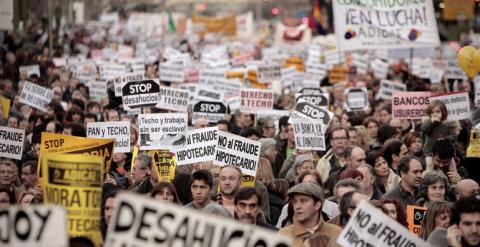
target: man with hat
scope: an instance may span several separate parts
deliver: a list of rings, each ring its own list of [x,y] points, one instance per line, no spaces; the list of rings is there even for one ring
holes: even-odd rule
[[[341,228],[335,225],[322,221],[321,212],[324,196],[323,190],[319,185],[309,182],[301,183],[291,188],[287,193],[293,204],[294,215],[293,220],[293,224],[287,227],[280,229],[279,234],[292,237],[294,247],[303,246],[304,240],[316,233],[323,233],[331,236],[331,241],[333,242],[341,232]]]

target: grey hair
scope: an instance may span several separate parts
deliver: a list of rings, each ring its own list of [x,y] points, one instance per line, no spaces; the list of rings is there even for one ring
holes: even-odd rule
[[[348,209],[354,207],[355,205],[354,200],[353,202],[353,197],[355,194],[356,193],[360,193],[356,191],[352,191],[345,193],[339,203],[339,210],[342,217],[347,218],[349,217],[348,213]]]
[[[433,170],[435,171],[430,171],[425,174],[422,180],[419,191],[419,195],[423,197],[424,199],[428,201],[429,200],[428,195],[428,187],[438,182],[439,181],[443,182],[445,187],[445,197],[447,197],[451,187],[450,183],[448,179],[443,173],[444,172],[437,171]]]
[[[145,169],[146,168],[151,169],[152,163],[152,157],[149,155],[145,153],[139,153],[135,159],[135,161],[139,161],[139,167],[137,168],[141,168]]]
[[[371,165],[367,164],[363,164],[361,165],[356,169],[364,167],[367,168],[368,171],[374,180],[376,179],[376,176],[374,172],[374,168]]]
[[[262,143],[261,144],[260,155],[262,156],[266,156],[270,151],[271,153],[271,147],[275,147],[276,146],[276,142],[275,139],[271,138],[262,138],[258,140]]]
[[[335,185],[333,192],[334,192],[334,196],[337,197],[338,195],[338,188],[341,187],[350,187],[354,188],[356,192],[364,194],[364,191],[360,183],[357,181],[351,178],[347,178],[345,179],[339,180]]]

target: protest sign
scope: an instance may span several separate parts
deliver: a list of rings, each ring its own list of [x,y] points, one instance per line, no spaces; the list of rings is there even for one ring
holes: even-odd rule
[[[317,63],[311,64],[313,63],[307,63],[306,66],[306,73],[310,75],[314,76],[317,78],[323,79],[327,74],[327,66],[324,64]]]
[[[174,82],[184,82],[185,71],[183,70],[185,69],[183,65],[181,65],[170,63],[160,63],[159,70],[159,77],[161,81]]]
[[[324,151],[326,150],[324,133],[325,135],[326,126],[321,119],[309,119],[297,118],[291,120],[294,128],[295,146],[297,150],[315,150]]]
[[[2,114],[3,118],[8,119],[10,107],[10,104],[11,100],[4,97],[0,97],[0,105],[2,112]]]
[[[177,165],[183,165],[207,161],[214,161],[216,152],[215,148],[218,142],[218,127],[210,127],[208,128],[204,128],[187,131],[186,136],[185,147],[181,148],[176,151]]]
[[[176,158],[175,153],[168,150],[151,150],[147,152],[152,158],[152,170],[157,173],[158,180],[161,181],[172,182],[174,178],[175,174],[176,162]]]
[[[49,204],[57,204],[63,206],[67,211],[68,222],[66,227],[69,237],[75,237],[80,236],[89,238],[98,246],[102,242],[102,238],[100,228],[101,195],[103,180],[103,168],[104,158],[100,156],[91,156],[79,154],[69,154],[47,153],[43,156],[42,168],[44,171],[44,203]]]
[[[183,146],[185,141],[185,133],[187,129],[188,118],[187,113],[157,113],[153,114],[138,114],[139,130],[139,140],[140,150],[155,150],[164,149],[175,150]]]
[[[458,64],[456,59],[448,59],[450,60],[446,60],[446,64],[445,77],[447,79],[452,79],[467,80],[468,78],[464,71],[460,68]]]
[[[227,79],[221,79],[210,82],[209,87],[209,88],[213,88],[217,93],[220,92],[224,94],[224,97],[227,97],[239,94],[241,86],[241,82],[239,78],[229,78]]]
[[[367,246],[376,247],[393,246],[401,243],[402,246],[419,247],[427,247],[429,245],[421,239],[408,231],[405,227],[401,225],[395,220],[390,217],[364,200],[360,204],[356,209],[347,224],[338,237],[336,241],[341,246],[346,247]]]
[[[356,69],[357,69],[357,73],[361,74],[365,74],[368,72],[369,64],[368,57],[362,54],[354,53],[352,55],[352,64],[355,65]]]
[[[471,158],[480,158],[480,129],[474,128],[471,131],[470,136],[470,140],[466,153],[466,157]]]
[[[310,103],[319,107],[323,107],[328,110],[329,102],[328,94],[305,94],[299,93],[301,94],[296,94],[296,102],[300,102],[304,101]]]
[[[421,225],[427,211],[427,208],[413,205],[407,205],[407,222],[409,231],[413,233],[418,236],[421,232]]]
[[[434,67],[432,67],[430,73],[430,78],[429,78],[431,83],[433,84],[440,83],[442,80],[444,76],[445,72],[445,70],[440,68]]]
[[[275,247],[286,247],[291,245],[291,239],[251,224],[242,224],[237,221],[210,214],[197,210],[181,207],[174,204],[167,203],[126,192],[120,194],[116,197],[112,219],[112,224],[108,231],[104,247],[137,246],[149,247],[186,246],[239,246],[252,247],[256,246]]]
[[[222,91],[219,91],[214,89],[210,87],[204,86],[197,86],[195,89],[194,99],[196,100],[211,101],[222,102],[224,99],[224,95]]]
[[[25,135],[25,130],[13,128],[2,126],[0,126],[0,157],[10,158],[13,159],[20,160],[22,159],[22,155],[24,143]]]
[[[206,16],[192,15],[192,24],[203,24],[203,31],[199,33],[202,35],[210,33],[216,33],[227,36],[235,36],[237,32],[236,29],[236,24],[237,22],[236,15],[232,15],[221,17],[210,17]]]
[[[322,120],[324,125],[328,125],[330,121],[333,116],[333,113],[331,113],[327,110],[316,106],[307,102],[298,102],[295,107],[295,115],[306,118],[316,119],[320,119]],[[292,119],[295,118],[294,116]]]
[[[269,90],[243,88],[242,88],[240,92],[240,111],[248,113],[256,113],[257,110],[264,110],[273,109],[274,99],[274,91]]]
[[[380,89],[376,97],[379,99],[390,100],[392,99],[392,96],[394,92],[405,92],[406,90],[406,85],[404,84],[384,79],[380,81]]]
[[[294,76],[297,72],[297,70],[293,67],[289,67],[287,68],[282,68],[281,73],[281,83],[283,88],[291,87],[293,83]]]
[[[113,139],[108,139],[88,138],[57,134],[45,132],[42,132],[39,158],[39,162],[42,162],[42,157],[47,153],[74,154],[80,154],[94,156],[99,156],[104,158],[103,167],[104,165],[103,171],[108,172],[112,161],[114,144],[115,140]],[[38,168],[39,178],[43,177],[43,170]],[[43,167],[40,164],[39,167]]]
[[[206,119],[211,123],[216,123],[220,120],[226,119],[227,109],[227,108],[224,103],[218,102],[203,101],[199,101],[193,105],[192,124],[195,124],[197,119],[202,118]]]
[[[333,8],[335,32],[340,49],[344,51],[367,49],[394,48],[403,48],[426,47],[439,46],[440,42],[436,22],[435,12],[432,1],[394,2],[387,4],[377,2],[333,1]]]
[[[27,78],[31,76],[31,75],[35,75],[39,77],[40,77],[40,68],[38,64],[37,65],[21,66],[19,68],[19,72],[21,75],[25,75]]]
[[[448,115],[448,119],[455,120],[461,120],[470,118],[470,105],[468,92],[452,92],[454,93],[449,93],[430,97],[430,102],[437,100],[443,101],[447,108]]]
[[[348,68],[339,66],[334,66],[329,72],[329,82],[333,84],[348,80]]]
[[[394,118],[405,119],[420,119],[427,115],[426,110],[429,105],[429,98],[432,92],[394,92],[392,98],[392,115]]]
[[[204,68],[200,70],[199,75],[199,83],[201,84],[210,85],[214,83],[219,80],[225,79],[226,77],[226,72],[221,70],[217,70],[205,68]]]
[[[302,88],[299,92],[299,93],[304,94],[322,94],[326,93],[320,88],[316,87],[312,88],[308,88],[308,87],[306,88]]]
[[[411,71],[412,75],[414,75],[420,78],[425,79],[430,79],[431,75],[431,71],[433,67],[433,64],[430,58],[423,59],[419,58],[413,58],[412,60],[412,64],[409,65],[412,67]]]
[[[444,3],[444,7],[442,9],[442,17],[444,21],[454,21],[461,20],[463,21],[467,20],[471,20],[475,18],[475,7],[476,1],[472,0],[468,0],[459,2],[454,0],[444,0],[443,3]]]
[[[107,83],[112,82],[114,83],[114,88],[116,98],[117,97],[121,97],[122,95],[122,85],[123,85],[128,82],[133,81],[139,81],[144,80],[144,73],[127,73],[129,74],[124,74],[112,77],[108,79],[107,78]]]
[[[126,70],[126,66],[122,64],[110,63],[103,63],[105,64],[100,64],[99,67],[100,79],[105,80],[106,80],[117,75],[125,74],[127,72]]]
[[[216,153],[215,157],[214,164],[222,166],[227,165],[233,165],[238,167],[242,170],[242,174],[246,175],[255,176],[258,164],[259,159],[261,142],[256,141],[236,135],[221,131],[218,131],[218,143],[216,149]]]
[[[324,60],[326,64],[328,69],[330,69],[336,65],[340,64],[342,60],[343,61],[344,61],[344,57],[342,53],[340,51],[336,50],[328,50],[324,52]]]
[[[46,112],[46,105],[49,104],[53,96],[53,91],[44,87],[42,87],[36,84],[26,81],[24,85],[21,93],[19,98],[19,102],[28,105],[37,109],[41,111]]]
[[[279,64],[261,64],[263,65],[258,66],[258,80],[261,82],[271,82],[282,79],[281,78],[281,72],[282,66]]]
[[[67,222],[65,209],[57,205],[30,205],[27,207],[13,205],[5,208],[0,208],[0,233],[2,246],[7,247],[17,247],[21,246],[26,247],[32,246],[45,247],[64,247],[68,246],[68,242],[66,230],[67,228],[66,224]]]
[[[474,88],[475,96],[474,101],[474,105],[478,107],[479,105],[480,107],[480,76],[476,76],[474,79]]]
[[[89,95],[90,97],[98,100],[108,96],[107,93],[107,82],[105,81],[98,81],[94,80],[96,81],[89,81],[88,83]]]
[[[124,110],[131,110],[137,108],[148,107],[152,107],[156,105],[159,101],[159,93],[160,89],[159,84],[157,80],[142,80],[140,81],[134,81],[126,82],[122,87],[122,96],[123,106]]]
[[[130,153],[130,123],[127,121],[117,121],[115,122],[91,122],[87,123],[87,137],[102,138],[108,138],[115,139],[114,153]]]
[[[366,87],[363,87],[359,88],[346,88],[345,91],[345,96],[346,100],[344,103],[344,107],[348,112],[355,111],[362,111],[366,109],[369,105],[367,89]]]
[[[168,87],[162,87],[160,88],[159,97],[159,101],[156,106],[156,108],[164,109],[173,111],[186,112],[187,112],[189,96],[189,91],[187,90],[180,89]]]
[[[3,9],[0,13],[0,30],[2,30],[13,31],[14,27],[14,14],[16,10],[14,10],[14,2],[9,0],[1,0],[0,3],[0,9]]]
[[[379,79],[386,79],[388,74],[389,66],[388,62],[386,62],[381,59],[375,59],[371,64],[371,69],[373,70],[374,74],[375,77]]]

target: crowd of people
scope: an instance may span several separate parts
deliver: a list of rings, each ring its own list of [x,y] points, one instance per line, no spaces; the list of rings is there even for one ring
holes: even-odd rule
[[[426,116],[420,120],[398,119],[392,116],[391,102],[384,100],[374,100],[379,88],[379,80],[370,72],[366,74],[352,74],[349,80],[335,85],[328,82],[328,76],[317,84],[329,88],[330,110],[334,113],[325,135],[327,151],[296,149],[294,130],[287,115],[277,119],[272,116],[259,116],[238,111],[231,111],[224,120],[212,124],[206,119],[199,119],[188,127],[194,129],[215,126],[220,130],[261,142],[261,148],[254,187],[242,186],[242,170],[234,165],[216,166],[211,162],[196,163],[178,167],[172,181],[160,181],[152,169],[152,156],[141,152],[132,160],[132,153],[115,153],[103,187],[101,229],[104,238],[111,221],[115,198],[119,192],[127,190],[155,199],[269,229],[293,238],[293,246],[336,246],[335,240],[347,223],[362,200],[368,201],[402,225],[408,228],[406,207],[410,204],[427,208],[418,236],[433,246],[480,246],[480,194],[478,166],[479,158],[466,157],[471,130],[479,121],[477,110],[473,104],[473,82],[469,80],[458,82],[457,88],[469,91],[472,104],[471,119],[458,121],[449,119],[445,103],[438,101],[431,101]],[[3,158],[0,162],[0,206],[42,204],[43,194],[38,177],[38,162],[42,132],[86,137],[86,123],[128,120],[131,124],[131,149],[139,143],[138,123],[136,117],[125,112],[112,92],[101,99],[89,98],[89,88],[66,66],[53,63],[54,57],[75,56],[82,52],[80,48],[103,48],[115,43],[106,37],[101,42],[88,40],[91,34],[83,28],[56,38],[54,50],[49,50],[38,36],[17,37],[5,32],[3,45],[0,51],[0,94],[11,101],[8,117],[1,119],[2,125],[26,130],[26,137],[21,161]],[[397,78],[407,85],[407,91],[430,91],[438,93],[451,91],[448,82],[432,85],[429,81],[409,76],[406,61],[400,60],[390,66],[388,78]],[[53,90],[53,99],[43,112],[18,101],[26,80]],[[343,108],[344,89],[361,83],[369,89],[369,110],[350,112]],[[293,111],[295,104],[295,87],[276,95],[274,109]],[[178,37],[169,45],[196,60],[202,46]],[[158,65],[165,57],[160,46],[154,62],[145,62],[145,78],[158,79]],[[20,74],[19,66],[39,64],[41,74]],[[262,59],[261,49],[270,45],[268,39],[255,44],[255,58]],[[178,87],[178,84],[161,81],[161,87]],[[152,108],[143,111],[155,113],[168,111]],[[126,40],[125,44],[133,45],[134,40]]]

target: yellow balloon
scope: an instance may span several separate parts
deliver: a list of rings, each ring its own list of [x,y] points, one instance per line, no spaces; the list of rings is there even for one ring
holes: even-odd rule
[[[480,49],[478,49],[474,52],[473,63],[474,65],[478,72],[479,70],[480,72]]]
[[[476,76],[478,72],[473,62],[474,60],[474,54],[476,50],[474,47],[470,46],[465,46],[460,49],[460,50],[457,55],[457,59],[459,67],[468,75],[466,76],[472,77]]]

